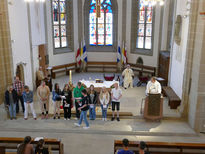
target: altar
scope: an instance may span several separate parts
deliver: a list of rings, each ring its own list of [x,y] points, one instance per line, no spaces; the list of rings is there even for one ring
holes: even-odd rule
[[[101,87],[112,88],[110,87],[114,85],[114,83],[118,83],[119,86],[119,81],[104,81],[101,83],[96,83],[96,81],[94,80],[89,80],[91,81],[87,80],[80,80],[80,82],[86,86],[88,88],[91,86],[89,85],[94,85],[95,88],[103,88]]]

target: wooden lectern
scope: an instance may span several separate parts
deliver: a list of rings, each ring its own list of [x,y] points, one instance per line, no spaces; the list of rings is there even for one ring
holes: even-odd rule
[[[162,99],[161,94],[150,94],[146,97],[145,101],[144,114],[144,118],[148,120],[158,120],[162,119],[163,113],[163,97]]]

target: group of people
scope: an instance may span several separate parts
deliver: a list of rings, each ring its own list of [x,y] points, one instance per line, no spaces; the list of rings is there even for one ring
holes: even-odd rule
[[[19,144],[17,150],[17,154],[49,154],[51,150],[48,148],[44,147],[45,142],[44,139],[40,139],[37,144],[35,148],[34,147],[32,143],[31,145],[32,139],[30,136],[26,136],[24,139],[23,143]]]
[[[123,148],[124,149],[120,149],[117,153],[118,154],[133,154],[135,153],[131,150],[129,150],[129,140],[125,138],[125,139],[122,140]],[[145,142],[144,141],[140,141],[139,146],[139,150],[137,151],[140,151],[136,154],[149,154],[148,150],[147,152],[146,150],[147,146]]]
[[[120,121],[119,116],[120,104],[120,100],[122,96],[122,91],[117,83],[114,84],[114,88],[110,92],[104,87],[102,87],[99,96],[93,84],[87,90],[82,86],[81,82],[78,82],[72,93],[72,90],[67,83],[65,84],[63,90],[61,90],[58,83],[56,83],[52,92],[52,96],[53,104],[54,108],[53,119],[60,118],[60,108],[62,105],[64,112],[64,120],[70,120],[71,116],[71,110],[73,106],[73,99],[76,111],[76,117],[79,121],[77,124],[78,127],[82,122],[83,119],[86,124],[86,128],[89,128],[89,124],[87,120],[87,111],[89,111],[89,120],[96,120],[96,106],[99,100],[102,112],[102,120],[107,122],[107,112],[108,106],[111,99],[112,109],[112,121],[115,120],[115,110],[117,110],[117,121]],[[22,81],[20,81],[18,76],[16,75],[15,80],[13,85],[9,85],[7,91],[6,89],[5,95],[6,105],[8,106],[10,115],[10,119],[16,119],[16,115],[19,111],[19,99],[22,106],[22,110],[24,113],[24,119],[27,120],[28,118],[28,111],[29,105],[35,121],[37,118],[36,113],[33,104],[33,91],[30,90],[28,86],[24,85]],[[48,113],[49,109],[50,89],[46,84],[44,80],[42,80],[41,85],[37,89],[37,95],[39,100],[41,112],[41,119],[49,119]]]

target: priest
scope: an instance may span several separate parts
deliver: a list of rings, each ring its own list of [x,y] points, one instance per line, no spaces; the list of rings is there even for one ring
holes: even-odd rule
[[[122,75],[124,79],[124,88],[126,89],[130,86],[132,89],[133,87],[133,81],[134,75],[133,71],[130,67],[130,65],[127,65],[127,67],[122,73]]]
[[[161,85],[156,79],[156,77],[152,77],[150,81],[148,83],[146,89],[146,95],[151,94],[161,94]]]

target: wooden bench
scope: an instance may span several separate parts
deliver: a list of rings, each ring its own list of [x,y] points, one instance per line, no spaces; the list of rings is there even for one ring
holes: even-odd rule
[[[178,109],[176,108],[180,105],[181,101],[181,100],[174,91],[171,87],[164,86],[163,88],[162,86],[162,91],[163,95],[168,97],[169,101],[169,103],[168,103],[171,109]]]
[[[117,72],[118,68],[117,70],[117,62],[103,62],[89,61],[91,62],[87,62],[86,69],[87,72],[92,69],[93,71],[100,72],[113,72],[114,69],[114,72]]]
[[[128,63],[132,69],[134,71],[139,73],[139,75],[142,75],[144,73],[149,74],[151,76],[155,76],[156,74],[156,67],[149,66],[145,65],[137,64]]]
[[[0,137],[0,154],[6,154],[6,150],[16,149],[17,151],[17,148],[18,144],[22,143],[24,139],[25,138],[14,138],[4,137]],[[62,154],[64,153],[63,146],[62,142],[60,140],[54,139],[44,139],[45,141],[45,146],[51,146],[51,150],[54,151],[56,151],[60,153],[58,154]],[[37,144],[37,142],[36,140],[35,142],[33,138],[31,144]]]
[[[205,144],[201,143],[181,143],[159,142],[146,142],[148,151],[152,154],[204,154],[205,152]],[[139,142],[137,141],[130,141],[129,144],[129,149],[133,151],[135,153],[139,152],[138,151]],[[119,149],[123,149],[123,146],[122,141],[118,140],[115,140],[114,143],[114,154],[116,154],[116,153]]]
[[[51,74],[51,76],[54,80],[56,77],[56,73],[61,73],[65,72],[66,74],[67,75],[68,75],[70,70],[75,70],[77,65],[76,63],[72,63],[68,64],[60,65],[56,66],[52,66],[51,70],[50,68]]]

